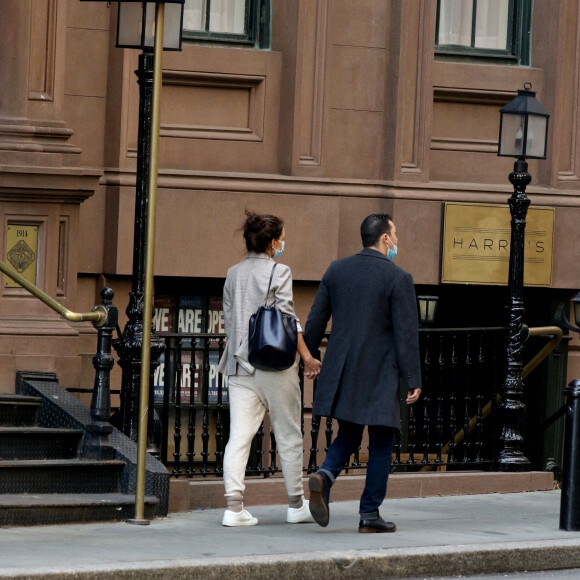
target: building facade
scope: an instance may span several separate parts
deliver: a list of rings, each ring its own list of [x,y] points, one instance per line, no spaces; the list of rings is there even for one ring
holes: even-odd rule
[[[284,261],[292,267],[298,315],[305,320],[319,281],[330,261],[360,250],[359,222],[371,212],[392,213],[401,245],[396,263],[412,273],[419,292],[439,295],[438,324],[445,326],[500,325],[506,322],[506,285],[443,283],[442,278],[445,203],[506,204],[513,190],[508,178],[514,160],[497,157],[499,109],[529,82],[550,116],[547,160],[529,161],[532,184],[526,190],[533,206],[553,209],[548,283],[525,289],[526,321],[531,327],[552,325],[554,312],[580,289],[578,224],[580,215],[580,8],[576,0],[334,0],[221,0],[209,10],[202,0],[186,0],[182,52],[164,52],[155,263],[157,295],[219,297],[228,266],[243,258],[244,246],[239,230],[246,208],[284,218],[288,237]],[[100,302],[99,293],[104,286],[113,287],[122,322],[131,286],[139,98],[136,71],[139,51],[116,48],[117,4],[71,0],[3,0],[0,24],[0,253],[4,261],[24,234],[32,253],[28,273],[39,287],[74,311],[87,311]],[[1,275],[0,312],[0,392],[13,392],[16,370],[54,371],[65,388],[91,387],[95,332],[88,323],[69,324]],[[573,338],[567,378],[580,375]]]

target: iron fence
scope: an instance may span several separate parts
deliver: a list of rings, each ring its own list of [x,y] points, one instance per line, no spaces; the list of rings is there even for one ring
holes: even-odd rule
[[[505,366],[507,329],[503,327],[485,328],[420,328],[420,343],[423,389],[420,401],[408,407],[402,395],[401,402],[402,429],[395,442],[392,471],[412,471],[438,469],[492,469],[501,427],[499,397]],[[154,388],[155,405],[160,415],[162,437],[160,446],[161,458],[174,477],[194,477],[221,476],[223,469],[223,455],[229,432],[229,411],[227,378],[217,372],[217,364],[224,350],[225,334],[161,334],[166,347],[155,375]],[[305,381],[300,364],[299,376],[302,398],[302,429],[304,434],[305,472],[315,471],[321,463],[337,429],[336,421],[311,415],[311,405],[317,382]],[[275,436],[266,417],[254,439],[246,474],[266,477],[279,472]],[[349,471],[366,469],[365,439],[346,467]]]

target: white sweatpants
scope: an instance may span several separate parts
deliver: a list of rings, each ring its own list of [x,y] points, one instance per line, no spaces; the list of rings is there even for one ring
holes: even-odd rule
[[[245,471],[249,456],[252,440],[260,426],[266,411],[269,413],[281,462],[282,471],[288,496],[299,496],[303,495],[302,474],[302,459],[303,445],[301,429],[301,398],[296,364],[286,371],[261,371],[256,369],[253,375],[228,375],[228,382],[230,409],[230,433],[224,456],[224,481],[226,498],[243,500]]]

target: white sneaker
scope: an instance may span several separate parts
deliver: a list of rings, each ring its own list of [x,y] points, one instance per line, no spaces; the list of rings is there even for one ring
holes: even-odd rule
[[[289,523],[314,522],[309,509],[309,501],[303,498],[303,506],[300,508],[288,508],[287,513],[287,522]]]
[[[243,508],[241,512],[234,512],[230,510],[225,510],[224,515],[222,521],[222,525],[230,527],[241,526],[252,526],[258,524],[258,519],[254,517],[246,510]]]

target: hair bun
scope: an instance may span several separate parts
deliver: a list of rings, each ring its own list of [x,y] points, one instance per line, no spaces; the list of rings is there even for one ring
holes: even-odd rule
[[[255,231],[259,230],[262,226],[262,216],[254,212],[246,210],[245,212],[247,217],[246,224],[250,230]]]

